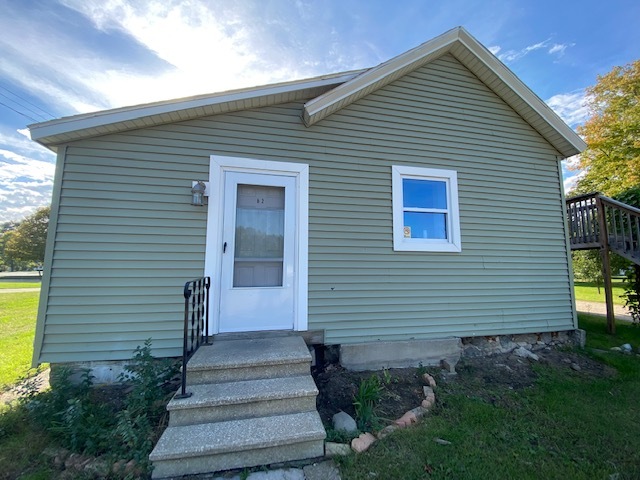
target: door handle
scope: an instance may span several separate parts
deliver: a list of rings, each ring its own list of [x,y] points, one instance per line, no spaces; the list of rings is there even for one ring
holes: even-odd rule
[[[223,247],[223,254],[226,253],[227,243],[228,242],[224,242]]]

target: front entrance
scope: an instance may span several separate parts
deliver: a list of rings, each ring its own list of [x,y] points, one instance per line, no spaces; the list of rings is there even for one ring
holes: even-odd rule
[[[212,157],[211,188],[208,219],[206,273],[211,275],[213,296],[211,327],[212,333],[272,330],[306,330],[306,323],[307,201],[308,167],[304,165],[223,157]]]

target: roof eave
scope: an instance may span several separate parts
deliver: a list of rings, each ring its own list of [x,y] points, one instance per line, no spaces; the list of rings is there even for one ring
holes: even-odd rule
[[[141,128],[210,115],[220,112],[229,112],[250,108],[256,105],[265,106],[316,95],[330,87],[346,82],[360,74],[360,70],[265,86],[237,90],[208,95],[202,95],[175,100],[165,101],[71,116],[45,122],[33,124],[28,126],[32,140],[54,150],[56,145],[85,138],[124,131],[134,128]]]

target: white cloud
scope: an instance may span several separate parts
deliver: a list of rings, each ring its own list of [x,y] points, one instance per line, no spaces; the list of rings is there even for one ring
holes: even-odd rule
[[[558,53],[560,55],[564,54],[565,50],[569,46],[565,44],[554,44],[548,51],[549,54],[554,54]]]
[[[571,157],[562,162],[563,178],[564,191],[567,196],[570,196],[577,185],[578,181],[585,175],[586,171],[582,170],[577,170],[577,163],[579,160],[579,155]]]
[[[51,195],[55,165],[49,162],[23,156],[11,151],[0,149],[0,201],[2,205],[0,212],[0,223],[10,220],[18,220],[42,206],[48,205],[51,200]]]
[[[587,105],[587,100],[585,90],[577,90],[577,91],[561,94],[557,94],[545,101],[568,125],[574,127],[583,123],[589,118],[589,109]]]
[[[19,220],[42,206],[50,204],[55,166],[55,154],[36,143],[25,138],[24,131],[12,131],[0,127],[0,223],[10,220]]]
[[[106,34],[123,34],[130,37],[166,64],[164,71],[147,74],[133,66],[123,70],[122,65],[88,52],[83,45],[67,45],[67,39],[54,38],[50,44],[38,45],[36,61],[55,72],[54,78],[62,77],[61,88],[29,75],[28,69],[10,68],[11,77],[36,83],[35,89],[56,99],[75,113],[258,85],[368,66],[370,62],[363,57],[371,56],[371,47],[346,45],[333,39],[338,33],[322,32],[322,37],[291,17],[296,13],[286,6],[264,3],[185,1],[140,0],[135,3],[127,3],[120,0],[62,0],[63,4],[85,16],[98,29]],[[304,6],[312,23],[321,6],[310,4]],[[60,52],[74,51],[74,59],[60,58]],[[68,89],[70,83],[78,87]]]
[[[495,46],[488,49],[495,55],[497,55],[500,60],[506,63],[509,62],[513,62],[522,58],[530,53],[538,50],[547,49],[547,53],[559,57],[563,56],[567,48],[574,46],[574,43],[568,44],[551,43],[550,37],[549,39],[527,46],[519,50],[508,50],[498,55],[501,50],[501,47]]]
[[[525,47],[519,50],[509,50],[497,56],[502,61],[506,63],[511,62],[518,60],[527,55],[531,52],[541,49],[545,48],[549,43],[551,39],[547,39],[547,40],[531,45]]]
[[[64,6],[44,3],[38,12],[10,7],[0,15],[0,71],[6,81],[47,103],[55,113],[66,115],[203,93],[208,93],[371,66],[381,54],[372,44],[344,43],[337,30],[326,28],[331,19],[323,15],[323,5],[312,2],[299,2],[293,10],[289,4],[265,2],[233,2],[201,0],[138,0],[134,3],[120,0],[60,0]],[[49,202],[54,166],[54,154],[25,138],[25,131],[5,131],[0,124],[0,221],[18,218]],[[74,30],[88,27],[63,8],[70,8],[86,18],[95,29],[90,36],[96,41],[88,41]],[[131,55],[110,51],[112,41],[119,46],[130,44],[136,52],[136,61],[128,60]],[[72,17],[75,24],[66,30],[64,25]]]

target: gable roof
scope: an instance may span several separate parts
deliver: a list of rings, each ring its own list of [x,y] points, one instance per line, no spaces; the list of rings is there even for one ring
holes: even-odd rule
[[[310,126],[339,110],[447,53],[451,54],[476,76],[522,117],[565,157],[577,154],[586,148],[586,143],[543,101],[524,84],[518,77],[462,27],[457,27],[419,46],[362,73],[356,77],[308,102],[304,105],[303,118],[305,125]]]
[[[66,117],[29,126],[32,139],[54,150],[56,145],[79,139],[235,111],[266,106],[315,97],[303,104],[302,121],[309,127],[339,110],[447,53],[452,55],[474,74],[536,130],[565,157],[577,154],[586,148],[586,144],[557,114],[500,61],[462,27],[457,27],[419,46],[370,69],[334,74],[302,80],[167,101],[146,104]]]

